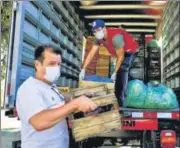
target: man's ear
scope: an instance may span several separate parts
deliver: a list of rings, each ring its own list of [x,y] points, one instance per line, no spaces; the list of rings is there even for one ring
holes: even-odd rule
[[[34,61],[35,70],[37,71],[38,67],[40,66],[40,62],[37,60]]]

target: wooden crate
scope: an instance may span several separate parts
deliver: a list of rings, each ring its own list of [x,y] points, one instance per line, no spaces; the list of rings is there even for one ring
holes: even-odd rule
[[[110,94],[115,92],[115,90],[113,89],[109,89],[108,92]]]
[[[72,126],[72,132],[74,137],[76,141],[80,141],[90,137],[95,137],[102,133],[111,132],[109,131],[120,129],[121,124],[120,120],[120,116],[118,108],[118,104],[115,96],[114,93],[108,95],[92,98],[93,102],[98,106],[114,105],[113,106],[113,110],[108,111],[103,113],[99,113],[91,116],[86,116],[79,119],[75,119],[72,117],[71,116]]]
[[[106,95],[108,93],[108,89],[106,85],[98,85],[100,86],[90,87],[83,88],[73,89],[75,90],[71,91],[72,95],[74,98],[84,95],[91,96],[96,97],[94,96]]]
[[[106,85],[108,89],[111,89],[109,90],[114,89],[114,83],[109,83],[105,82],[107,83],[101,82],[87,81],[82,80],[80,81],[79,82],[79,87],[81,88],[94,87],[102,85]]]

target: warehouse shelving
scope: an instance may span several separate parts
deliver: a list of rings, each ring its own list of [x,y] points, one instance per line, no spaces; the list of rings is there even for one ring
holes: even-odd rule
[[[163,49],[164,53],[163,57],[164,65],[164,74],[165,84],[174,89],[180,92],[180,21],[180,2],[176,1],[171,1],[167,3],[167,5],[164,10],[163,21],[163,28],[162,32],[163,40]]]

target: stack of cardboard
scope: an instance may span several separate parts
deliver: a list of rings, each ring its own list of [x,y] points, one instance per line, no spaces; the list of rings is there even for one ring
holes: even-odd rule
[[[100,55],[98,61],[97,62],[96,71],[96,75],[106,77],[110,76],[109,75],[109,68],[110,60],[110,56],[104,55]]]

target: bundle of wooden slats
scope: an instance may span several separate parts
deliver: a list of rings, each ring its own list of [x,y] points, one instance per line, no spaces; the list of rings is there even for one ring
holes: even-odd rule
[[[108,90],[107,86],[105,85],[100,85],[98,86],[93,87],[79,88],[75,89],[71,91],[72,95],[74,98],[84,95],[93,97],[107,94]]]
[[[100,85],[100,86],[85,88],[77,89],[72,91],[73,96],[76,97],[81,95],[85,95],[89,93],[93,94],[92,101],[99,107],[104,107],[110,105],[112,105],[112,109],[111,109],[108,111],[101,113],[91,114],[90,116],[86,114],[85,113],[83,117],[77,119],[75,115],[77,112],[71,115],[69,118],[72,122],[72,132],[74,137],[76,141],[80,141],[90,137],[95,137],[103,133],[110,132],[111,130],[120,129],[121,124],[120,121],[120,117],[118,104],[115,96],[114,93],[108,94],[109,91],[105,85]],[[100,92],[102,93],[97,93]]]

